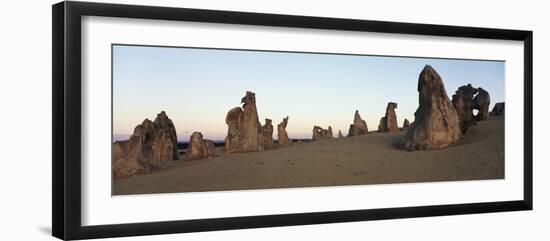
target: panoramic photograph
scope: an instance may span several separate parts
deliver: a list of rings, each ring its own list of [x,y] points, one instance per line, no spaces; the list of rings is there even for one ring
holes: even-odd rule
[[[503,179],[505,158],[505,102],[505,62],[498,60],[449,59],[408,56],[387,56],[177,47],[126,45],[112,45],[112,195],[288,188]]]

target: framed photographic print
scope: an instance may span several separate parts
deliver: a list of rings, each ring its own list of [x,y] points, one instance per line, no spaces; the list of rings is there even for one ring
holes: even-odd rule
[[[63,240],[298,225],[525,210],[532,210],[532,31],[527,31],[238,12],[66,1],[53,5],[53,235]]]

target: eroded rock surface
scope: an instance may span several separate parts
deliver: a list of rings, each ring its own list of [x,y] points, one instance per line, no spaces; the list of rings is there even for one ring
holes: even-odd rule
[[[120,141],[113,143],[112,148],[112,163],[113,177],[115,180],[134,176],[147,174],[151,173],[152,169],[150,164],[146,162],[141,162],[137,159],[136,155],[129,155],[133,151],[128,147],[129,143],[129,140],[125,141]]]
[[[235,107],[227,113],[225,121],[228,127],[228,133],[225,139],[225,153],[238,152],[239,150],[241,137],[242,107]]]
[[[475,125],[476,120],[473,113],[474,105],[474,95],[479,91],[475,88],[471,86],[473,85],[470,84],[459,87],[459,88],[452,97],[452,104],[456,110],[461,128],[462,133],[465,133],[471,126]]]
[[[168,117],[164,111],[160,112],[153,122],[153,126],[156,132],[156,137],[152,144],[153,156],[153,162],[163,161],[168,160],[178,160],[179,158],[177,151],[177,138],[176,131],[175,127],[173,123]]]
[[[331,126],[328,127],[328,129],[324,129],[324,128],[318,126],[314,126],[313,130],[313,134],[312,139],[314,141],[325,139],[329,139],[333,138],[333,134]]]
[[[458,116],[454,107],[448,97],[441,77],[431,66],[426,65],[420,74],[418,83],[419,101],[419,106],[415,113],[415,120],[410,126],[400,144],[403,149],[408,151],[438,149],[448,146],[459,141],[461,131]]]
[[[127,141],[116,142],[112,145],[113,171],[113,175],[116,179],[149,173],[151,172],[151,164],[161,161],[174,160],[178,160],[176,130],[174,125],[163,110],[153,122],[146,118],[140,125],[138,125],[134,128],[134,132]]]
[[[283,118],[282,122],[278,124],[278,147],[285,147],[291,145],[292,143],[287,134],[286,129],[288,122],[288,118],[290,117],[286,116],[288,117]]]
[[[245,96],[241,99],[241,103],[243,103],[243,107],[237,107],[230,110],[226,117],[226,123],[228,126],[228,133],[225,142],[225,151],[226,153],[262,151],[264,148],[263,133],[263,129],[259,121],[257,112],[255,95],[253,92],[247,91]]]
[[[273,129],[272,120],[267,118],[266,117],[264,126],[262,128],[263,137],[263,141],[264,149],[269,149],[274,147],[273,134]]]
[[[476,116],[475,117],[476,121],[481,121],[486,120],[489,115],[490,97],[489,93],[485,90],[480,87],[476,90],[478,90],[478,94],[475,96],[473,100],[474,104],[474,109],[478,110],[478,112]]]
[[[216,156],[215,151],[215,146],[214,142],[210,140],[204,139],[201,132],[194,132],[190,137],[189,144],[186,151],[186,155],[185,160],[188,161],[208,158]]]
[[[348,136],[354,136],[363,135],[368,133],[368,128],[366,123],[361,117],[358,111],[359,110],[356,110],[354,115],[354,119],[353,124],[351,124],[348,132]]]
[[[397,119],[396,115],[395,110],[397,107],[397,103],[391,102],[390,101],[387,105],[385,116],[381,118],[378,128],[379,133],[380,132],[391,132],[398,131],[399,129],[397,123]]]

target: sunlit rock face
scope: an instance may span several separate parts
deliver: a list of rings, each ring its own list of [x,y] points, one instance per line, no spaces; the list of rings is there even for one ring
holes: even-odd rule
[[[263,140],[263,130],[258,118],[255,95],[253,92],[247,91],[245,96],[241,100],[243,106],[234,108],[229,111],[226,117],[226,123],[228,126],[228,134],[225,140],[225,151],[226,153],[262,151],[264,149]]]
[[[228,153],[238,152],[240,145],[241,137],[242,107],[235,107],[227,113],[225,121],[228,127],[228,131],[227,135],[225,139],[225,152]]]
[[[112,144],[112,172],[114,180],[135,176],[142,175],[150,173],[152,169],[149,163],[145,162],[141,162],[137,159],[136,155],[132,155],[133,149],[137,147],[129,147],[131,141],[127,140],[128,141],[122,141],[116,142]],[[135,143],[131,145],[135,145]]]
[[[457,113],[446,93],[442,78],[431,66],[426,65],[420,74],[418,82],[419,102],[419,106],[415,113],[415,119],[408,129],[404,137],[400,143],[401,148],[408,151],[437,149],[446,147],[459,141],[461,130]]]
[[[354,115],[354,119],[353,124],[351,124],[348,132],[348,136],[354,136],[363,135],[368,133],[368,128],[366,123],[361,117],[358,110],[356,110]]]
[[[215,145],[213,141],[204,139],[201,132],[194,132],[190,137],[189,145],[187,147],[185,160],[188,161],[208,158],[216,156],[215,151]]]
[[[177,145],[177,139],[176,130],[174,125],[171,119],[169,119],[165,112],[163,111],[159,113],[153,122],[153,126],[155,131],[155,137],[151,145],[153,154],[152,159],[153,162],[163,161],[170,160],[178,160]]]
[[[390,101],[387,105],[385,116],[381,118],[378,128],[379,133],[380,132],[394,132],[399,130],[397,123],[397,117],[395,111],[397,107],[397,103],[391,102]]]
[[[115,142],[112,146],[113,176],[118,179],[138,175],[146,174],[151,172],[151,164],[161,161],[175,160],[179,159],[177,152],[177,140],[175,127],[164,111],[160,112],[154,121],[146,119],[134,128],[134,132],[127,141]]]
[[[328,129],[323,129],[323,128],[318,126],[314,126],[313,131],[312,140],[315,141],[325,139],[329,139],[333,138],[333,134],[331,126],[328,127]]]
[[[288,116],[284,118],[283,118],[282,122],[278,124],[277,128],[278,132],[278,147],[285,147],[291,145],[292,143],[288,136],[288,133],[286,132],[286,128],[288,124],[288,120],[289,118]]]

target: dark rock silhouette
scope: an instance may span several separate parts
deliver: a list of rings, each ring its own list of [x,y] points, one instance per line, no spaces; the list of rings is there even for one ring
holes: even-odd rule
[[[286,116],[288,117],[283,118],[282,122],[278,124],[278,147],[285,147],[291,145],[292,143],[287,134],[286,129],[288,122],[288,118],[290,117]]]
[[[263,143],[263,134],[262,127],[259,121],[256,106],[255,94],[253,92],[247,91],[245,96],[240,101],[244,104],[242,108],[238,107],[231,109],[226,116],[226,123],[228,126],[228,133],[225,142],[225,151],[226,153],[262,151],[264,148]]]
[[[485,90],[483,88],[479,87],[478,89],[478,93],[475,97],[473,101],[474,103],[474,109],[478,110],[478,112],[476,116],[475,117],[476,121],[481,121],[486,120],[489,114],[490,98],[490,97],[489,93]]]
[[[385,116],[381,118],[378,128],[379,133],[380,132],[391,132],[398,131],[399,129],[397,123],[397,119],[396,115],[395,110],[397,107],[397,103],[391,102],[390,101],[387,105]]]
[[[505,102],[500,102],[495,104],[492,110],[489,114],[489,116],[504,116],[505,112]]]
[[[415,120],[410,126],[400,144],[403,150],[411,151],[436,149],[446,147],[458,141],[461,133],[458,116],[446,93],[442,78],[431,66],[426,65],[420,74],[418,83],[419,101],[419,106],[415,113]]]
[[[175,127],[164,111],[157,115],[154,123],[147,119],[135,127],[134,132],[127,141],[117,142],[113,144],[113,170],[115,178],[120,178],[149,173],[151,170],[151,164],[161,161],[174,160],[180,159],[177,152],[177,140]]]
[[[333,138],[333,134],[331,126],[328,127],[328,129],[324,129],[318,126],[314,126],[313,130],[313,134],[312,139],[314,141],[325,139],[329,139]]]
[[[459,88],[452,97],[452,101],[453,105],[456,110],[459,120],[461,128],[462,133],[465,133],[471,126],[475,125],[476,120],[473,113],[474,105],[474,95],[479,91],[475,88],[471,86],[473,85],[469,84],[464,86],[459,87]]]
[[[404,119],[403,128],[408,128],[410,125],[410,123],[408,119]]]
[[[274,147],[273,134],[273,129],[272,120],[267,118],[266,117],[264,126],[262,127],[263,135],[263,141],[264,149],[269,149]]]
[[[215,143],[210,140],[204,140],[201,132],[194,132],[190,137],[189,145],[187,147],[185,160],[188,161],[208,158],[216,156],[215,151]]]
[[[354,116],[354,124],[351,124],[348,132],[348,136],[354,136],[363,135],[368,133],[368,128],[366,123],[361,117],[358,111],[359,110],[356,110]]]

